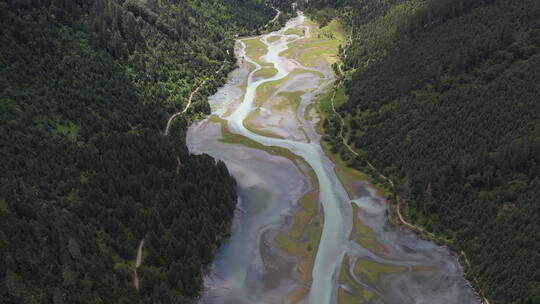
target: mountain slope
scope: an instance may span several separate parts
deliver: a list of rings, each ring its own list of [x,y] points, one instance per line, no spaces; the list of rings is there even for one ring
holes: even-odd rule
[[[190,156],[184,143],[186,122],[208,108],[203,99],[223,83],[227,72],[234,67],[231,37],[235,34],[248,34],[265,25],[276,13],[258,1],[200,1],[196,0],[124,1],[2,0],[0,4],[0,157],[0,217],[0,303],[185,303],[200,292],[202,283],[202,266],[210,261],[221,241],[228,233],[236,200],[236,185],[224,165],[207,156]],[[168,116],[184,107],[190,92],[206,79],[206,83],[197,94],[189,111],[174,123],[169,137],[163,135]],[[145,239],[142,265],[138,270],[140,290],[134,288],[133,273],[137,247]]]
[[[352,34],[351,43],[341,52],[343,73],[338,87],[345,87],[346,97],[339,98],[338,111],[345,120],[344,133],[348,142],[361,157],[356,157],[349,152],[338,137],[342,125],[338,116],[325,112],[326,140],[352,165],[370,171],[366,160],[395,182],[394,195],[400,198],[402,211],[407,219],[435,234],[461,255],[467,274],[479,291],[493,303],[540,303],[540,228],[538,219],[540,215],[540,82],[540,10],[537,1],[478,1],[451,0],[351,1],[310,1],[308,5],[316,8],[314,15],[323,10],[330,12],[330,17],[338,16]]]

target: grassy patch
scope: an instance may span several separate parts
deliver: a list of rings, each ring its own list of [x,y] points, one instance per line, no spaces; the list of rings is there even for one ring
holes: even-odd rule
[[[281,248],[291,255],[310,259],[314,260],[319,244],[322,231],[322,226],[323,218],[320,213],[314,217],[309,217],[312,211],[308,210],[304,212],[298,212],[293,221],[299,221],[295,228],[300,230],[294,231],[295,236],[299,234],[302,237],[294,238],[292,234],[294,232],[288,233],[282,232],[277,235],[276,240],[280,247]],[[314,204],[317,204],[316,199]],[[301,221],[306,221],[305,223]]]
[[[281,147],[273,146],[266,146],[244,136],[230,132],[227,126],[227,121],[223,119],[216,116],[212,116],[209,120],[216,123],[220,123],[221,127],[222,137],[220,141],[225,143],[242,145],[247,147],[264,151],[272,155],[283,157],[288,159],[292,161],[298,168],[302,163],[307,167],[307,162],[301,157],[293,153],[289,150]]]
[[[292,59],[296,58],[298,53],[298,49],[297,48],[293,48],[289,47],[287,50],[283,51],[279,54],[279,56],[284,57],[291,59]]]
[[[280,232],[276,237],[276,241],[280,248],[292,256],[300,257],[299,270],[301,279],[306,283],[310,283],[312,279],[311,275],[322,232],[324,221],[323,211],[319,207],[318,201],[319,191],[318,181],[313,171],[310,171],[310,177],[316,190],[310,192],[304,195],[298,202],[300,209],[294,216],[293,220],[293,224],[290,230]]]
[[[305,73],[310,73],[315,74],[321,77],[325,77],[322,73],[318,72],[302,70],[295,70],[285,77],[281,79],[276,80],[263,83],[257,88],[256,95],[256,103],[258,106],[262,106],[264,102],[270,98],[279,88],[282,85],[293,77],[300,74]]]
[[[346,253],[344,256],[340,270],[339,281],[340,284],[346,283],[348,274],[349,257]]]
[[[248,57],[249,57],[260,65],[264,67],[273,67],[273,63],[266,62],[261,60],[260,57],[264,55],[268,52],[268,48],[266,44],[262,42],[259,38],[250,38],[252,39],[243,40],[243,41],[246,45],[246,53]]]
[[[355,297],[341,287],[339,287],[338,294],[338,303],[343,304],[361,304],[366,303],[366,302]]]
[[[310,47],[304,50],[300,55],[297,60],[305,66],[310,67],[315,67],[321,65],[321,59],[325,59],[328,64],[332,64],[338,60],[337,55],[337,44],[331,43],[327,43],[326,46],[318,46]]]
[[[375,283],[379,281],[382,275],[403,272],[407,271],[407,267],[403,266],[387,265],[367,260],[363,259],[358,259],[355,265],[354,270],[355,274],[365,278],[370,281]]]
[[[253,74],[254,79],[269,78],[270,78],[276,75],[279,72],[273,67],[269,67],[271,68],[263,68],[257,71]]]
[[[278,94],[275,98],[271,99],[271,105],[272,109],[279,112],[283,112],[290,108],[294,113],[297,113],[301,101],[301,97],[305,92],[303,91],[298,91],[294,92],[282,92]]]
[[[301,96],[306,92],[303,91],[298,91],[294,92],[281,92],[275,96],[271,98],[268,102],[273,112],[278,112],[288,116],[287,109],[294,115],[298,124],[297,130],[303,133],[309,144],[310,138],[303,127],[298,113],[301,100]],[[248,116],[244,122],[244,126],[254,132],[263,135],[278,138],[285,138],[271,131],[267,130],[262,130],[262,126],[259,125],[250,120],[254,119],[260,113],[260,109],[254,109]]]
[[[252,120],[256,118],[260,111],[259,109],[254,109],[256,110],[251,111],[244,121],[243,122],[244,127],[249,130],[257,134],[268,137],[283,139],[285,139],[284,137],[276,133],[269,130],[264,130],[262,125],[259,124],[252,121]]]
[[[380,243],[377,240],[369,238],[359,238],[357,241],[361,246],[367,249],[372,252],[376,253],[380,253],[384,251],[385,249],[385,247]]]
[[[319,27],[317,23],[312,20],[308,18],[306,18],[304,22],[304,25],[309,27],[309,30],[312,37],[314,36],[318,36],[319,32]]]
[[[353,226],[351,232],[350,238],[351,240],[359,236],[364,237],[375,238],[375,237],[373,233],[369,227],[361,223],[358,216],[360,209],[356,204],[352,204],[353,214]]]
[[[437,268],[434,266],[425,266],[421,265],[423,266],[412,266],[412,271],[435,271]]]
[[[311,103],[306,106],[305,114],[304,112],[305,118],[306,120],[310,121],[315,118],[311,115],[313,110],[316,111],[316,103]]]
[[[271,35],[273,36],[269,36],[267,39],[268,42],[271,43],[275,42],[281,39],[281,37],[276,35]]]
[[[293,28],[289,28],[291,29],[287,29],[284,34],[287,35],[297,35],[301,37],[304,36],[304,31],[303,29]]]
[[[337,86],[334,98],[334,105],[337,109],[338,108],[348,100],[348,95],[347,97],[345,86],[341,83]]]
[[[346,39],[347,34],[345,33],[345,29],[337,19],[334,19],[327,25],[321,29],[320,30],[319,35],[320,35],[328,39],[334,39],[339,41],[342,42]]]
[[[355,241],[363,247],[369,250],[374,253],[379,254],[385,250],[385,247],[380,243],[379,243],[374,234],[368,226],[363,224],[360,220],[359,216],[360,208],[355,204],[352,205],[353,213],[353,225],[349,239]]]
[[[338,296],[340,304],[345,303],[367,303],[376,295],[371,291],[364,288],[349,275],[349,256],[345,255],[342,264],[339,277],[339,284],[348,284],[351,290],[352,288],[353,294],[345,290],[340,288],[341,291]]]
[[[337,61],[337,48],[340,43],[336,40],[323,40],[316,38],[310,38],[296,41],[291,43],[289,46],[290,48],[280,53],[280,56],[298,60],[302,65],[309,67],[314,67],[319,65],[322,58],[329,64]]]
[[[60,121],[59,119],[55,119],[53,127],[51,132],[55,135],[61,135],[66,137],[71,141],[76,141],[78,136],[78,126],[72,122],[70,121]]]
[[[298,202],[298,204],[302,209],[295,215],[294,222],[293,226],[289,234],[290,237],[297,239],[301,237],[303,233],[306,229],[311,219],[316,217],[318,212],[318,204],[317,204],[319,192],[317,191],[311,191],[303,196]]]
[[[310,27],[311,38],[298,40],[291,43],[289,49],[284,51],[280,55],[290,58],[294,58],[304,65],[310,67],[314,67],[320,65],[322,59],[326,60],[327,64],[331,64],[337,61],[338,46],[344,41],[346,36],[344,30],[337,20],[332,21],[329,25],[320,30],[318,28],[311,20],[306,19],[305,24]]]
[[[332,108],[332,103],[331,105],[333,93],[334,92],[330,91],[320,95],[320,96],[316,103],[318,112],[322,119],[334,115]],[[322,132],[318,132],[322,134],[323,129],[318,129]]]

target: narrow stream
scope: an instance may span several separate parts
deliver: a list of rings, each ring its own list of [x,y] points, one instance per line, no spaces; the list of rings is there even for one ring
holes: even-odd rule
[[[230,74],[227,84],[208,100],[213,111],[210,117],[191,126],[188,132],[187,141],[190,151],[196,154],[205,153],[224,161],[238,182],[239,200],[230,237],[219,250],[205,277],[205,291],[200,303],[460,303],[478,303],[473,291],[465,284],[461,267],[446,249],[420,239],[411,232],[389,225],[386,215],[387,204],[367,183],[359,181],[353,185],[355,196],[353,200],[336,174],[332,163],[320,146],[320,136],[315,129],[316,119],[310,119],[308,106],[331,85],[333,75],[328,64],[309,69],[297,61],[279,55],[296,41],[310,38],[310,29],[305,24],[305,17],[301,14],[279,31],[258,37],[268,48],[268,52],[260,58],[249,58],[246,52],[246,42],[239,39],[236,51],[240,67]],[[311,191],[318,191],[318,205],[322,230],[317,248],[308,248],[317,254],[306,279],[301,274],[305,267],[300,266],[301,257],[293,255],[279,246],[275,238],[278,234],[291,229],[300,198]],[[297,91],[302,91],[298,107],[289,107],[297,112],[277,111],[270,102]],[[277,80],[282,81],[268,100],[257,101],[257,88]],[[277,74],[264,78],[254,75],[263,68],[261,60],[277,68]],[[295,162],[263,147],[281,147],[280,151],[288,151],[304,160]],[[259,144],[232,144],[223,139],[225,135],[250,140]],[[247,124],[254,109],[258,111],[254,119],[259,132],[255,133]],[[361,232],[351,236],[355,220]],[[301,29],[304,35],[289,33],[288,29]],[[313,172],[317,183],[309,176]]]

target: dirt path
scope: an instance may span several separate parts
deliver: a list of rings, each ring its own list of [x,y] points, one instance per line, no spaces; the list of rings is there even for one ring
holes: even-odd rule
[[[331,100],[331,104],[333,112],[339,117],[340,121],[340,127],[339,136],[347,149],[353,154],[358,157],[359,155],[348,143],[343,135],[343,131],[345,122],[341,115],[336,111],[334,101],[336,92],[335,89]],[[401,223],[406,226],[412,229],[421,233],[425,233],[432,237],[435,235],[426,231],[420,227],[414,225],[406,221],[402,215],[400,209],[400,203],[401,201],[398,195],[396,195],[397,207],[396,212]],[[393,181],[384,175],[368,161],[366,161],[367,165],[383,179],[390,184],[391,188],[395,190],[395,186]]]
[[[276,14],[273,19],[272,19],[263,27],[266,28],[276,20],[278,19],[281,14],[281,11],[275,8],[275,7],[271,7],[276,11]]]
[[[355,152],[344,137],[343,134],[343,130],[345,122],[341,115],[336,111],[334,101],[336,93],[336,90],[334,90],[333,95],[331,99],[331,103],[332,109],[334,113],[340,120],[340,127],[339,136],[341,139],[343,143],[351,153],[358,157],[359,155],[356,151]],[[371,164],[367,163],[370,167],[374,168]]]
[[[203,80],[203,81],[195,90],[190,93],[188,100],[188,102],[182,111],[175,113],[168,119],[166,127],[164,133],[167,137],[169,134],[170,128],[174,119],[180,115],[184,114],[190,107],[192,103],[192,100],[194,96],[207,81],[208,77]],[[217,74],[222,71],[225,65],[226,61],[224,61],[220,68],[214,73]]]
[[[465,279],[467,285],[474,290],[475,290],[478,297],[481,301],[484,304],[490,304],[489,300],[485,297],[483,296],[484,294],[480,288],[478,287],[477,289],[473,288],[473,285],[468,281],[470,280]],[[469,266],[470,268],[471,265],[464,251],[462,249],[460,252],[461,257],[462,255],[468,267]],[[476,284],[476,286],[479,286],[478,282],[475,277],[474,279],[473,279]]]
[[[401,201],[400,197],[396,193],[396,200],[397,202],[396,211],[398,218],[402,224],[409,228],[422,234],[426,234],[431,238],[435,238],[434,234],[427,231],[422,228],[412,224],[405,220],[400,211]],[[343,143],[351,153],[358,157],[358,154],[347,142],[343,135],[344,120],[341,116],[335,109],[334,103],[335,91],[334,92],[331,102],[333,112],[340,118],[340,130],[339,135]],[[471,289],[475,291],[480,301],[485,304],[490,304],[489,300],[483,296],[483,292],[479,288],[475,289],[471,283],[465,277],[465,282]],[[389,178],[384,175],[379,171],[368,161],[366,161],[367,165],[374,171],[383,179],[388,182],[394,190],[394,184]],[[470,268],[470,264],[471,265],[464,251],[462,249],[459,255],[463,256],[466,263]],[[446,246],[444,246],[451,252],[453,252]],[[475,279],[476,286],[478,286],[478,281],[477,283]]]
[[[174,114],[168,119],[165,131],[164,132],[164,133],[168,137],[170,128],[174,119],[180,115],[185,113],[189,108],[191,106],[193,97],[206,82],[207,80],[206,78],[195,90],[190,93],[188,100],[188,102],[182,111],[178,112]]]
[[[139,288],[139,280],[137,270],[141,265],[142,263],[142,258],[144,242],[144,239],[142,239],[138,247],[137,252],[136,262],[134,268],[134,285],[138,292]]]
[[[424,233],[430,236],[430,237],[434,237],[435,236],[431,233],[427,231],[426,231],[420,227],[414,225],[406,221],[403,217],[400,211],[400,200],[398,196],[396,195],[397,204],[396,208],[396,212],[401,223],[406,226],[413,230],[417,231],[421,233]]]

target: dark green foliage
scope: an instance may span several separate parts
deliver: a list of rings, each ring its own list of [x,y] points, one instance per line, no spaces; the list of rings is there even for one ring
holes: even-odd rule
[[[278,9],[284,13],[286,15],[291,16],[295,13],[293,9],[293,2],[289,0],[268,0],[267,3],[271,6]]]
[[[519,41],[513,39],[527,40],[530,34],[534,40],[535,31],[529,33],[527,29],[534,20],[534,16],[527,5],[516,6],[510,3],[503,3],[497,6],[490,6],[478,8],[475,14],[451,20],[442,26],[435,27],[431,30],[411,40],[403,40],[381,60],[359,71],[353,75],[353,80],[348,86],[350,94],[356,98],[361,99],[362,103],[354,103],[362,108],[362,111],[372,110],[429,83],[439,86],[445,86],[448,78],[467,72],[492,56],[498,51],[503,50],[513,42],[517,44],[527,42]],[[526,52],[528,57],[533,49],[529,50],[525,47],[512,56],[522,56],[521,52]],[[526,37],[511,37],[516,32],[522,32]],[[516,13],[521,19],[515,19]],[[503,52],[499,56],[506,56]]]
[[[452,249],[465,252],[471,264],[466,274],[476,280],[476,285],[492,303],[537,303],[540,280],[540,124],[540,10],[538,1],[493,1],[429,0],[416,11],[395,21],[399,25],[386,49],[373,56],[355,40],[344,53],[345,69],[356,69],[345,83],[349,99],[338,110],[347,122],[344,128],[348,140],[363,157],[353,160],[336,135],[340,128],[338,119],[330,117],[323,123],[329,135],[324,138],[353,165],[360,167],[368,160],[397,185],[394,191],[402,200],[402,210],[410,220],[447,240]],[[387,13],[391,6],[379,5],[370,14],[360,9],[357,14],[368,17],[366,24]],[[352,25],[350,17],[343,13],[342,18]]]
[[[250,32],[273,17],[274,11],[255,1],[144,1],[94,1],[0,1],[0,204],[0,303],[186,303],[201,291],[202,267],[209,262],[229,230],[236,201],[236,185],[223,163],[206,156],[189,155],[184,141],[187,124],[183,118],[173,125],[170,136],[162,135],[169,114],[182,108],[190,91],[206,78],[211,77],[200,93],[210,94],[223,83],[227,71],[234,67],[232,59],[233,34],[240,32]],[[143,266],[139,269],[140,291],[136,291],[133,284],[133,267],[138,243],[145,238]],[[239,14],[244,8],[251,18],[236,22],[232,12]],[[193,106],[206,112],[205,99],[199,96]],[[214,74],[223,63],[225,67],[223,74]],[[191,109],[186,115],[188,120],[196,113]]]
[[[396,3],[400,2],[400,0],[323,0],[306,0],[302,1],[298,1],[300,8],[304,11],[312,18],[320,24],[320,26],[324,26],[334,18],[339,17],[341,22],[345,25],[358,27],[369,22],[374,18],[379,16],[381,11],[386,10]],[[352,22],[354,19],[354,25]]]
[[[268,16],[272,16],[275,15],[275,10],[268,6],[264,6],[264,1],[260,0],[253,1],[235,0],[226,0],[222,3],[225,3],[228,8],[233,20],[241,26],[247,28],[253,28],[262,26],[268,22]]]
[[[439,25],[449,20],[470,12],[472,9],[495,2],[493,0],[428,0],[420,9],[416,11],[412,17],[404,19],[400,27],[400,34],[413,36],[417,33]]]

